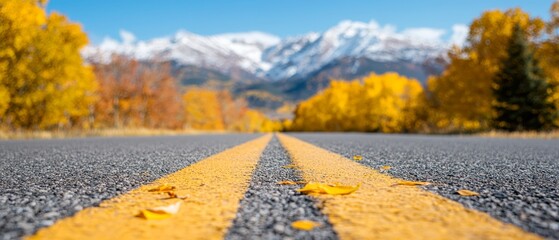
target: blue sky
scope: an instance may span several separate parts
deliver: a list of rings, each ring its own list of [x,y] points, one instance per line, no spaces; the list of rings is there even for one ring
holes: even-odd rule
[[[513,7],[520,7],[534,16],[539,16],[547,19],[549,15],[548,10],[553,0],[350,0],[252,0],[159,0],[155,1],[139,0],[50,0],[48,10],[61,12],[69,16],[71,20],[80,22],[88,33],[93,43],[100,43],[106,36],[118,39],[120,30],[132,32],[139,39],[145,40],[151,38],[171,35],[180,29],[203,35],[207,35],[231,32],[256,31],[266,32],[282,37],[302,34],[314,31],[321,32],[343,20],[350,20],[368,22],[373,19],[382,25],[389,24],[399,29],[424,27],[442,29],[450,32],[453,24],[469,24],[472,19],[480,15],[486,9],[505,9]]]

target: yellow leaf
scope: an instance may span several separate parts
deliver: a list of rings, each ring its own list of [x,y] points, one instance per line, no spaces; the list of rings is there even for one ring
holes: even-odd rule
[[[360,184],[359,184],[355,186],[346,186],[338,184],[326,184],[314,182],[309,182],[302,188],[297,190],[298,192],[305,193],[330,194],[328,195],[344,195],[352,193],[356,191],[360,186]]]
[[[296,229],[300,230],[309,231],[321,225],[322,224],[313,221],[307,220],[299,220],[291,223],[291,226]]]
[[[346,195],[355,192],[360,186],[360,184],[359,184],[355,186],[351,186],[333,185],[334,186],[329,185],[321,186],[321,187],[327,194],[332,195]]]
[[[166,184],[163,184],[148,190],[150,192],[167,192],[177,189],[175,188],[177,187]]]
[[[319,183],[315,182],[309,182],[302,188],[297,190],[298,192],[305,193],[320,193],[318,192],[322,191],[319,185],[320,185]]]
[[[457,193],[462,196],[479,196],[479,193],[473,191],[462,189],[463,190],[458,190]]]
[[[278,182],[278,184],[283,185],[295,185],[299,183],[297,182],[287,180],[283,181]]]
[[[172,216],[172,214],[163,213],[153,212],[149,210],[140,210],[140,213],[136,216],[142,218],[143,218],[147,220],[159,220],[166,219]]]
[[[181,202],[177,202],[175,203],[170,205],[140,210],[140,213],[136,216],[149,220],[159,220],[168,218],[178,213],[180,206]]]
[[[383,166],[379,169],[386,171],[391,169],[393,167],[389,166],[385,166],[387,165]]]
[[[355,155],[354,157],[353,155],[353,160],[358,161],[360,161],[364,158],[360,155]]]
[[[422,186],[431,184],[429,182],[413,181],[402,180],[395,184],[396,185],[413,186]]]
[[[290,164],[288,165],[282,166],[282,168],[291,169],[295,169],[297,166],[294,164]]]

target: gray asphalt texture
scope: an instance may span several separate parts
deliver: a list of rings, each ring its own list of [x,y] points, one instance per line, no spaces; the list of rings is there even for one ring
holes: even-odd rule
[[[485,212],[502,221],[514,224],[524,229],[550,239],[559,239],[559,140],[527,139],[503,139],[472,137],[440,136],[361,134],[292,134],[293,136],[349,158],[355,155],[362,155],[364,160],[359,163],[378,169],[385,164],[391,166],[390,174],[396,177],[412,180],[433,182],[426,189],[461,203],[467,207]],[[454,193],[460,189],[467,189],[481,193],[480,197],[463,197]]]
[[[176,171],[216,153],[255,138],[260,135],[196,135],[194,136],[157,137],[114,138],[102,138],[51,140],[13,141],[0,141],[0,239],[17,239],[26,234],[31,234],[40,228],[52,225],[56,220],[69,216],[82,209],[96,204]]]
[[[287,180],[294,181],[302,181],[299,171],[281,167],[292,163],[289,157],[275,136],[264,151],[253,175],[249,188],[240,204],[240,208],[226,238],[231,240],[244,239],[337,239],[337,236],[327,218],[321,213],[317,202],[310,197],[296,192],[303,185],[280,185],[276,182]],[[322,225],[310,231],[303,231],[294,229],[290,226],[292,222],[298,220],[311,220],[319,223]]]

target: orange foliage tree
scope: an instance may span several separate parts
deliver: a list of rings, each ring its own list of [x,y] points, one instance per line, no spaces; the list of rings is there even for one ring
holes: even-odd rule
[[[120,56],[113,56],[110,64],[95,64],[95,72],[100,85],[99,94],[100,98],[95,107],[95,116],[98,127],[123,128],[135,128],[139,127],[152,128],[182,128],[182,110],[179,91],[175,80],[171,75],[171,70],[168,64],[155,62],[141,63],[135,60]]]

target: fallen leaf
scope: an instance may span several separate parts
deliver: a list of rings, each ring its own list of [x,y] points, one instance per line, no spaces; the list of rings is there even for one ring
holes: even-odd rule
[[[297,167],[295,164],[290,164],[288,165],[282,166],[282,168],[291,169],[293,169]]]
[[[359,184],[355,186],[347,186],[337,185],[329,186],[331,185],[321,186],[327,194],[332,195],[344,195],[352,193],[356,191],[360,186],[360,184]]]
[[[171,198],[177,198],[178,197],[176,193],[174,191],[171,191],[167,192],[167,193],[170,199]]]
[[[168,218],[178,213],[181,203],[182,202],[177,202],[175,203],[170,205],[151,208],[140,210],[140,213],[136,216],[149,220],[159,220]]]
[[[309,231],[321,225],[322,224],[313,221],[307,220],[299,220],[291,223],[291,226],[296,229],[300,230]]]
[[[148,190],[150,192],[168,192],[176,189],[176,187],[171,185],[165,184],[163,184]]]
[[[386,171],[390,170],[392,167],[390,166],[384,165],[386,166],[383,166],[379,169]]]
[[[316,193],[320,194],[339,195],[344,195],[352,193],[356,191],[360,186],[360,184],[359,184],[355,186],[346,186],[338,184],[326,184],[314,182],[309,182],[302,188],[297,190],[298,192],[305,193]]]
[[[136,216],[147,220],[160,220],[169,218],[173,216],[172,214],[162,213],[154,212],[147,210],[140,210],[140,213]]]
[[[353,160],[358,161],[360,161],[364,158],[360,155],[355,155],[354,157],[353,155]]]
[[[180,196],[175,193],[177,192],[171,191],[167,192],[166,192],[169,197],[168,199],[172,199],[176,198],[179,199],[184,200],[188,198],[188,196]]]
[[[288,180],[283,180],[285,181],[281,181],[276,184],[285,185],[295,185],[299,183],[297,182],[296,182]]]
[[[412,181],[403,180],[398,182],[395,185],[413,186],[422,186],[431,184],[429,182],[413,181]]]
[[[463,190],[458,190],[457,193],[462,196],[479,196],[479,193],[473,191],[462,189]]]

